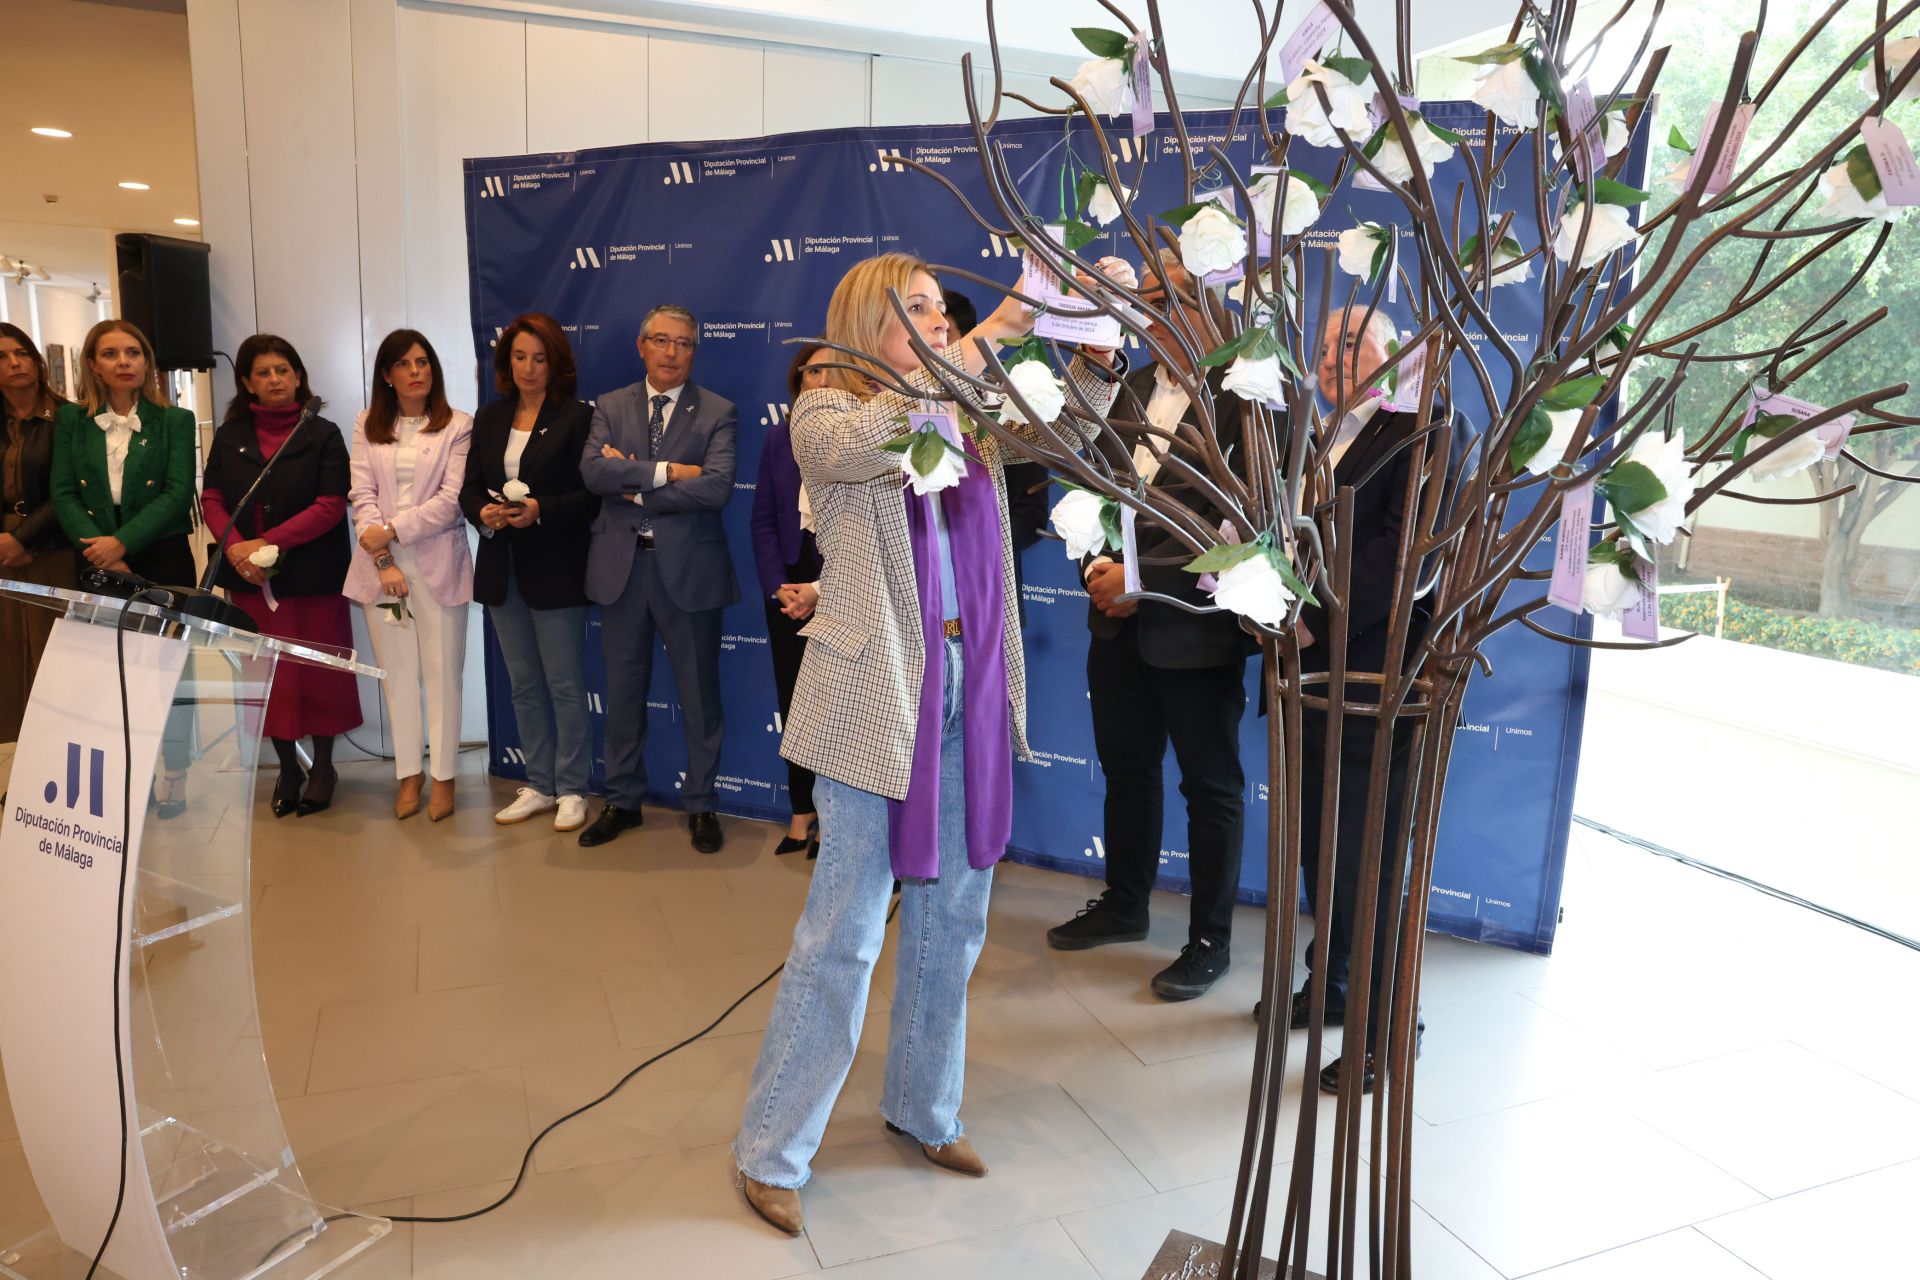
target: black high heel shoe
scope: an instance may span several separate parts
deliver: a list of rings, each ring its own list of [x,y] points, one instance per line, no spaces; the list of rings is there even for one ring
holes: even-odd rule
[[[154,787],[153,798],[156,804],[158,818],[171,819],[181,816],[187,809],[186,771],[173,772],[165,770]]]
[[[317,769],[308,774],[304,791],[296,807],[297,816],[305,817],[329,809],[337,780],[337,771],[330,767],[323,773]],[[320,781],[324,776],[324,786]]]
[[[271,810],[277,820],[297,811],[301,803],[301,789],[306,777],[299,773],[290,774],[283,769],[278,778],[271,801]]]
[[[816,817],[807,836],[797,837],[789,835],[782,838],[774,851],[777,856],[789,854],[808,849],[810,858],[817,856],[818,834],[818,821]]]

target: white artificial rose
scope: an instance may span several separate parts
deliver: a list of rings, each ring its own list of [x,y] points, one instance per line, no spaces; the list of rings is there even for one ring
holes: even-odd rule
[[[1811,467],[1824,456],[1825,445],[1816,432],[1808,432],[1794,438],[1780,448],[1751,465],[1744,474],[1756,480],[1774,480],[1787,478]],[[1763,438],[1755,437],[1749,439],[1746,453],[1750,454],[1773,441]]]
[[[1372,161],[1383,175],[1395,183],[1405,183],[1411,179],[1412,168],[1397,132],[1389,126],[1381,146]],[[1409,119],[1409,128],[1425,174],[1431,177],[1437,164],[1451,157],[1453,147],[1434,133],[1424,121]]]
[[[1607,112],[1601,119],[1601,139],[1605,155],[1610,158],[1616,155],[1627,146],[1631,138],[1625,119],[1626,108],[1622,107]]]
[[[1524,255],[1503,244],[1495,247],[1492,263],[1493,273],[1491,281],[1492,287],[1500,287],[1525,282],[1531,278],[1532,267],[1531,260],[1523,260]]]
[[[522,502],[529,497],[531,492],[530,488],[525,482],[518,479],[506,481],[501,492],[505,501],[509,503],[517,503]]]
[[[1897,221],[1901,210],[1889,206],[1883,192],[1869,199],[1862,196],[1849,175],[1847,161],[1843,161],[1829,169],[1822,179],[1828,194],[1826,202],[1819,211],[1819,217],[1837,219],[1874,218],[1889,222]]]
[[[1586,269],[1600,262],[1617,249],[1636,242],[1639,232],[1628,222],[1625,210],[1620,206],[1597,203],[1592,206],[1590,226],[1581,255],[1578,269]],[[1560,223],[1554,242],[1554,253],[1563,263],[1569,260],[1579,239],[1582,224],[1590,224],[1586,202],[1570,203]]]
[[[1277,356],[1251,360],[1244,355],[1235,359],[1222,382],[1222,388],[1250,401],[1273,404],[1283,403],[1285,390],[1280,363]]]
[[[1338,238],[1339,266],[1341,270],[1365,279],[1370,275],[1374,255],[1379,243],[1376,234],[1380,229],[1373,224],[1365,223],[1342,232]]]
[[[264,569],[271,569],[276,565],[280,555],[279,546],[270,544],[262,547],[251,553],[248,558],[250,563],[256,567]]]
[[[1282,236],[1295,236],[1314,224],[1320,215],[1321,207],[1313,189],[1296,176],[1288,182],[1279,231]],[[1256,225],[1263,230],[1271,229],[1273,203],[1279,188],[1280,175],[1265,174],[1249,187],[1249,197]]]
[[[1245,558],[1218,575],[1212,601],[1221,607],[1270,627],[1277,627],[1284,621],[1288,604],[1294,597],[1265,552]]]
[[[1671,542],[1685,518],[1685,508],[1694,491],[1693,466],[1685,457],[1685,440],[1677,435],[1669,439],[1650,434],[1641,437],[1626,460],[1640,463],[1649,468],[1665,487],[1667,495],[1659,501],[1638,511],[1626,512],[1635,527],[1650,541],[1662,544]]]
[[[913,459],[914,450],[910,448],[900,454],[902,468],[908,479],[915,494],[923,496],[953,487],[967,474],[967,464],[963,455],[953,447],[943,447],[936,462],[928,472],[923,474],[916,469]]]
[[[406,616],[402,611],[405,606],[390,606],[382,605],[380,609],[384,625],[399,627],[405,624]]]
[[[1599,617],[1614,619],[1637,605],[1643,589],[1637,578],[1631,580],[1611,561],[1590,562],[1584,578],[1582,603],[1586,611]]]
[[[1920,51],[1920,37],[1910,37],[1889,42],[1886,47],[1884,60],[1889,85],[1893,82]],[[1877,95],[1873,57],[1870,52],[1861,73],[1862,92],[1871,98]],[[1916,75],[1896,96],[1895,101],[1920,98],[1920,73]]]
[[[1104,549],[1107,543],[1107,534],[1102,522],[1103,499],[1091,492],[1077,489],[1068,491],[1050,512],[1050,522],[1065,544],[1067,558],[1077,561]]]
[[[1583,411],[1571,409],[1562,411],[1546,411],[1551,427],[1550,436],[1524,464],[1525,469],[1536,474],[1547,474],[1563,459]]]
[[[1371,122],[1369,110],[1374,94],[1371,85],[1357,85],[1339,72],[1309,59],[1304,72],[1287,86],[1288,105],[1286,129],[1312,146],[1338,147],[1342,145],[1335,127],[1357,140],[1366,136]],[[1323,110],[1314,86],[1316,82],[1324,88],[1331,110]]]
[[[1095,112],[1112,115],[1129,112],[1135,104],[1131,70],[1118,58],[1095,58],[1081,63],[1070,83]]]
[[[1230,268],[1240,261],[1245,251],[1245,231],[1217,204],[1208,202],[1186,220],[1180,229],[1179,244],[1182,262],[1193,276],[1200,277]]]
[[[1121,215],[1121,206],[1111,185],[1103,181],[1096,184],[1088,201],[1087,212],[1098,225],[1107,226]],[[1120,190],[1122,198],[1130,199],[1134,193],[1123,186]]]
[[[1044,360],[1025,360],[1007,369],[1008,382],[1041,417],[1041,422],[1051,422],[1058,417],[1064,407],[1066,399],[1064,387]],[[1000,418],[1003,423],[1025,422],[1026,418],[1012,397],[1008,396],[1000,408]]]
[[[1539,124],[1538,106],[1540,94],[1527,72],[1522,57],[1509,62],[1490,65],[1483,69],[1471,100],[1489,110],[1504,123],[1523,128],[1533,128]]]

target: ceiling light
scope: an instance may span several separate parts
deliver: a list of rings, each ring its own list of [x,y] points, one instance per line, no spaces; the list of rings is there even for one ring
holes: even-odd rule
[[[134,182],[124,181],[117,184],[120,188],[130,190],[143,191],[151,189],[149,184]]]
[[[44,137],[65,139],[73,136],[70,131],[48,126],[31,127],[31,133]]]
[[[173,219],[175,225],[186,227],[196,227],[200,225],[199,219],[183,217]]]

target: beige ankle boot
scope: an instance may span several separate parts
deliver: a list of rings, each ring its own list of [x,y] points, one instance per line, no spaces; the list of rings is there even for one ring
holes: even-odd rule
[[[949,1143],[937,1146],[925,1143],[919,1144],[923,1154],[928,1160],[944,1168],[974,1177],[984,1177],[989,1169],[964,1133]],[[907,1136],[904,1131],[888,1121],[885,1125],[890,1132]]]
[[[767,1222],[792,1235],[799,1236],[805,1228],[799,1195],[796,1190],[774,1187],[755,1180],[741,1172],[738,1181],[750,1206]]]

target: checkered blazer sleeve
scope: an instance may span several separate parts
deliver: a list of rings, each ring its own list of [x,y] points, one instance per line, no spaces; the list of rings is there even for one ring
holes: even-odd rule
[[[900,472],[900,456],[881,447],[906,430],[905,415],[919,409],[921,401],[885,389],[864,402],[850,392],[835,388],[815,388],[803,392],[793,407],[789,430],[795,459],[810,482],[863,482]],[[922,371],[904,379],[910,385],[924,388],[931,398],[938,386],[932,374]]]

